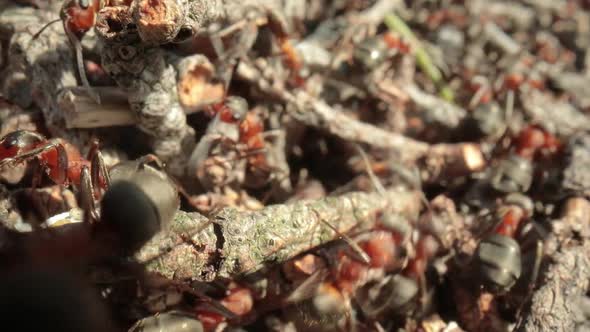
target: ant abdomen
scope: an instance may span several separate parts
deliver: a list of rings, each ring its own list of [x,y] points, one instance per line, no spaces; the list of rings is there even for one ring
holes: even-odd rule
[[[481,279],[484,286],[492,291],[501,292],[508,291],[517,281],[520,277],[522,268],[520,246],[513,238],[497,234],[492,234],[481,242],[476,250],[475,257]]]
[[[105,194],[101,202],[101,219],[106,225],[110,225],[117,234],[122,237],[123,246],[134,251],[150,240],[152,236],[169,225],[179,207],[179,199],[175,184],[170,179],[164,172],[145,163],[152,156],[148,156],[142,160],[119,164],[112,169],[110,173],[112,184]]]

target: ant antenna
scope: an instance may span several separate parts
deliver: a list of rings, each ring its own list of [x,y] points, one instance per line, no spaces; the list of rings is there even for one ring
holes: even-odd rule
[[[60,18],[53,20],[47,23],[37,32],[32,36],[32,40],[34,40],[38,38],[40,34],[44,31],[50,26],[55,23],[62,21],[62,19]]]
[[[516,314],[518,318],[517,323],[512,331],[516,331],[523,324],[524,318],[522,314],[521,314],[524,308],[525,304],[529,302],[533,294],[533,291],[536,285],[540,269],[544,247],[543,242],[537,241],[536,249],[535,254],[535,259],[534,263],[531,277],[528,289],[527,295],[519,307]]]
[[[340,239],[344,241],[353,251],[356,257],[355,258],[360,261],[366,264],[370,264],[371,260],[367,253],[351,238],[347,235],[339,231],[336,227],[326,220],[323,219],[319,213],[319,212],[314,209],[310,210],[315,214],[319,221],[323,223],[336,233]]]

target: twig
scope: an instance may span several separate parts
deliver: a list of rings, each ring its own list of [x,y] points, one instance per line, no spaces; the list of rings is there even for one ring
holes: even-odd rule
[[[419,164],[425,166],[423,176],[426,183],[448,176],[457,176],[466,175],[483,169],[486,165],[483,154],[478,144],[468,143],[446,144],[431,145],[396,133],[387,131],[373,125],[356,120],[334,109],[324,102],[311,96],[304,91],[289,92],[272,84],[263,78],[259,70],[243,60],[237,67],[236,73],[240,78],[248,81],[271,96],[294,106],[293,117],[304,124],[321,129],[345,140],[360,143],[368,144],[374,147],[386,149],[398,156],[401,161],[410,162],[419,161]]]
[[[501,49],[508,55],[514,55],[519,53],[521,49],[520,45],[511,37],[501,29],[495,23],[491,22],[487,22],[484,26],[483,32],[490,42]]]
[[[135,117],[129,108],[126,95],[118,87],[95,87],[94,89],[99,95],[103,102],[99,105],[93,99],[89,97],[86,90],[79,88],[66,89],[57,97],[60,108],[64,113],[65,120],[67,128],[92,128],[113,126],[132,125],[136,123]]]
[[[177,86],[177,73],[175,65],[177,59],[162,49],[158,48],[146,47],[140,44],[131,44],[105,43],[102,55],[103,67],[127,94],[129,103],[136,116],[139,128],[153,138],[152,146],[155,154],[163,160],[168,162],[171,172],[177,175],[183,173],[186,165],[186,157],[191,150],[194,143],[194,131],[186,122],[186,115],[183,110],[178,99]]]
[[[145,262],[148,270],[170,278],[210,280],[216,277],[230,277],[256,270],[269,263],[283,262],[300,253],[339,238],[340,233],[347,234],[361,232],[372,228],[378,220],[378,213],[386,208],[408,220],[412,220],[417,217],[421,204],[420,197],[416,192],[396,191],[388,191],[383,195],[376,193],[350,193],[342,196],[325,198],[315,201],[305,201],[287,205],[274,205],[257,212],[242,212],[232,208],[224,209],[209,220],[199,214],[182,212],[178,213],[169,232],[157,234],[135,257],[141,262]],[[339,233],[330,228],[322,220],[330,223]],[[182,242],[188,236],[192,243]]]
[[[467,116],[467,112],[464,109],[445,100],[429,94],[423,91],[414,85],[402,85],[402,90],[407,93],[410,98],[425,114],[425,118],[426,122],[433,122],[438,123],[451,130],[458,128],[463,120]]]
[[[533,295],[531,308],[520,331],[534,332],[551,331],[574,331],[577,324],[578,299],[584,297],[589,288],[590,272],[590,243],[586,242],[585,244],[561,249],[554,258],[554,263],[547,271],[543,280],[543,286]]]

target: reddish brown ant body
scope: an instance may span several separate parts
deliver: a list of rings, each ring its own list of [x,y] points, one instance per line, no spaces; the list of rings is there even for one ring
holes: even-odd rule
[[[38,166],[42,168],[53,182],[59,185],[67,185],[72,184],[80,189],[85,209],[94,212],[94,196],[106,188],[109,183],[109,176],[98,148],[98,142],[94,140],[86,159],[82,156],[79,150],[70,143],[62,139],[47,139],[39,133],[25,130],[19,130],[8,134],[0,139],[0,166],[8,165],[29,160],[36,160]],[[34,174],[34,183],[36,187],[39,179],[38,174]]]
[[[267,172],[270,168],[263,150],[265,149],[264,130],[264,126],[260,118],[252,112],[248,112],[248,103],[243,99],[235,96],[226,98],[226,100],[214,105],[209,108],[209,113],[218,115],[220,120],[226,123],[238,125],[238,142],[245,147],[244,152],[247,156],[249,168],[252,173],[259,171]]]
[[[81,40],[86,33],[95,26],[96,21],[96,17],[99,11],[106,6],[110,5],[115,1],[103,0],[66,0],[63,4],[60,13],[60,19],[50,22],[34,35],[35,39],[48,26],[54,23],[61,21],[69,41],[74,48],[77,68],[81,80],[83,85],[87,90],[91,97],[98,103],[100,103],[100,96],[91,88],[87,78],[83,61]],[[122,3],[128,5],[132,2],[128,0],[123,0]]]

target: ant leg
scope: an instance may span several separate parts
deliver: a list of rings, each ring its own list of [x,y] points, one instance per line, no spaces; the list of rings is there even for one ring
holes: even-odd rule
[[[362,262],[366,264],[370,264],[371,260],[367,253],[351,238],[347,235],[341,232],[334,226],[328,221],[323,219],[319,213],[315,209],[311,209],[311,210],[319,221],[324,224],[338,235],[339,239],[343,240],[352,250],[354,254],[350,257],[356,260]]]
[[[96,209],[94,193],[94,189],[92,183],[90,172],[87,166],[83,166],[81,171],[80,188],[80,205],[84,212],[84,218],[85,222],[89,222],[91,224],[100,220],[100,217]]]
[[[42,178],[42,167],[39,162],[38,160],[34,159],[32,165],[32,175],[31,186],[33,190],[39,187],[40,187]]]
[[[91,87],[87,78],[85,68],[83,62],[82,46],[80,41],[68,27],[64,20],[64,29],[68,37],[74,48],[77,67],[80,78],[84,87],[87,91],[89,95],[97,104],[101,104],[100,97],[96,91]]]
[[[152,154],[148,154],[146,155],[141,157],[137,160],[138,164],[138,168],[142,168],[146,165],[152,163],[159,169],[162,170],[165,168],[165,165],[156,155]]]
[[[544,246],[542,241],[537,241],[535,252],[535,259],[527,292],[527,294],[522,302],[519,307],[516,313],[516,317],[520,317],[519,318],[512,331],[516,331],[521,325],[525,318],[521,314],[523,310],[525,305],[529,302],[533,294],[534,287],[536,286],[538,276],[540,269],[543,254]]]
[[[91,147],[88,153],[87,159],[91,161],[91,166],[90,173],[92,182],[92,186],[101,194],[101,189],[106,190],[111,185],[110,176],[103,159],[102,154],[98,148],[99,144],[98,140],[94,139],[91,143]],[[101,182],[101,175],[104,182]]]

